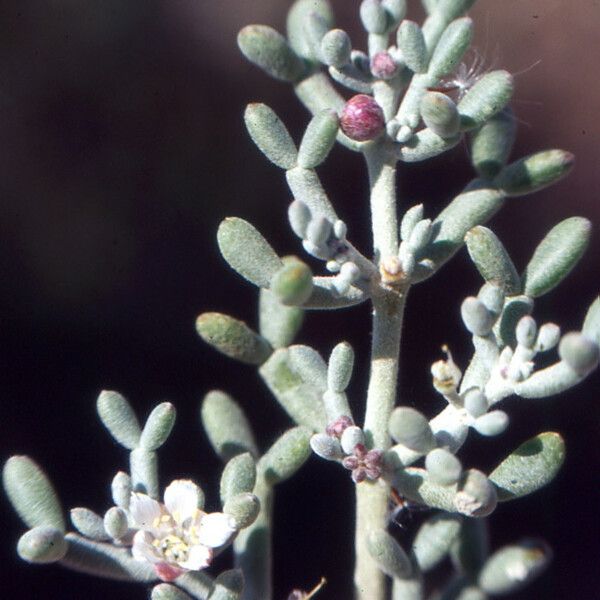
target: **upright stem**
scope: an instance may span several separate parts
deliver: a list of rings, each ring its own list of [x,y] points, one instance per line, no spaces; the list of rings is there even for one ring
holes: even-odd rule
[[[261,505],[261,510],[254,523],[239,533],[234,543],[235,561],[235,566],[243,571],[244,579],[244,588],[242,600],[272,600],[272,554],[271,550],[272,536],[271,523],[273,499],[274,492],[273,487],[266,483],[263,473],[258,472],[254,493],[259,498]]]
[[[368,389],[364,427],[369,447],[385,450],[391,446],[387,426],[396,397],[401,330],[406,296],[406,292],[387,288],[378,283],[373,286],[373,322],[370,377]],[[367,540],[370,531],[385,528],[390,487],[381,479],[374,483],[363,482],[356,486],[355,572],[354,579],[356,600],[385,600],[385,576],[368,553]],[[371,205],[375,254],[379,259],[398,254],[398,228],[396,210],[395,163],[382,144],[365,152],[371,184]]]
[[[396,205],[396,165],[397,161],[384,142],[374,144],[364,152],[367,163],[371,193],[370,199],[372,223],[374,252],[377,263],[381,258],[398,254],[398,225]]]

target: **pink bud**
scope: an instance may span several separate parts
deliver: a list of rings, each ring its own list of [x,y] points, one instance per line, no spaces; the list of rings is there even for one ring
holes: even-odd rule
[[[385,120],[383,111],[371,95],[359,94],[348,100],[341,113],[340,122],[342,131],[350,138],[356,141],[366,141],[373,140],[381,134],[385,127]]]
[[[397,72],[397,66],[391,55],[387,51],[382,51],[375,54],[371,59],[370,67],[372,75],[379,79],[387,80],[393,78]]]

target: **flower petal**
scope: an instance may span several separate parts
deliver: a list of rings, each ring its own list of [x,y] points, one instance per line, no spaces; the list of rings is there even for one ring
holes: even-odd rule
[[[221,546],[230,540],[236,531],[235,526],[235,520],[230,516],[223,513],[210,513],[203,516],[198,529],[198,537],[201,544],[213,548]]]
[[[146,561],[155,564],[164,560],[158,554],[155,548],[152,544],[154,537],[148,531],[140,530],[135,535],[133,539],[132,552],[133,558],[139,561]]]
[[[154,565],[154,569],[157,575],[161,580],[165,582],[169,582],[173,581],[183,573],[185,570],[165,562],[160,562]]]
[[[198,508],[198,504],[201,493],[199,488],[195,483],[190,480],[175,480],[166,488],[164,496],[165,505],[167,509],[177,523],[181,524],[187,519],[193,517]]]
[[[179,566],[188,570],[199,570],[209,566],[212,561],[213,556],[213,552],[211,548],[199,544],[190,548],[187,560],[179,563]]]
[[[161,505],[155,500],[145,494],[132,492],[129,508],[130,513],[137,528],[151,530],[156,528],[156,520],[161,518]]]

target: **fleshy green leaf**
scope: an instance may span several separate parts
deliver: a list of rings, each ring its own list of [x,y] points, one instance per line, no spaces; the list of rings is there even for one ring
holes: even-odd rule
[[[141,434],[141,429],[137,418],[129,402],[118,392],[105,390],[101,392],[97,400],[97,410],[101,420],[104,425],[115,439],[122,445],[131,450],[137,447]]]
[[[214,450],[222,459],[226,461],[241,453],[248,452],[256,457],[258,453],[250,425],[241,408],[232,397],[221,391],[211,391],[205,396],[201,408],[201,420],[210,442]]]
[[[276,79],[288,82],[295,82],[301,79],[306,72],[306,66],[304,62],[293,50],[283,36],[271,27],[263,25],[248,25],[239,32],[237,40],[239,47],[248,60]]]
[[[256,286],[268,288],[272,278],[283,265],[281,260],[269,244],[256,228],[242,218],[230,217],[222,221],[218,228],[217,237],[219,248],[223,257],[236,272]]]
[[[12,505],[26,525],[30,527],[45,526],[52,527],[62,532],[66,531],[62,508],[53,486],[45,473],[33,460],[26,456],[13,456],[5,463],[3,471],[3,486]]]
[[[244,115],[244,120],[248,131],[252,139],[261,151],[269,160],[282,169],[291,169],[296,165],[297,157],[297,149],[287,129],[281,120],[271,108],[261,103],[252,103],[247,106]]]
[[[271,345],[274,349],[285,347],[291,344],[301,327],[304,317],[304,310],[298,307],[285,306],[279,301],[274,293],[261,287],[259,301],[259,329],[260,333]]]
[[[233,457],[226,465],[222,473],[220,483],[220,495],[223,505],[231,498],[242,493],[253,492],[256,480],[256,465],[254,459],[250,453],[244,453]]]
[[[580,217],[572,217],[562,221],[550,230],[537,247],[522,276],[525,295],[535,298],[543,295],[558,285],[570,272],[581,258],[589,243],[591,231],[591,224],[587,219]]]
[[[296,427],[285,432],[271,447],[259,461],[259,469],[264,475],[266,481],[272,485],[279,483],[289,478],[301,467],[311,454],[311,451],[309,443],[312,431],[304,427]]]
[[[140,440],[140,446],[148,450],[156,450],[163,445],[171,433],[176,417],[176,408],[169,402],[163,402],[154,408],[147,420],[144,426]]]
[[[248,364],[259,365],[265,362],[271,354],[273,350],[269,343],[265,339],[250,328],[243,322],[227,315],[215,312],[202,313],[196,320],[196,330],[204,341],[227,356]]]
[[[38,526],[28,531],[22,535],[17,544],[17,551],[20,557],[24,560],[31,563],[44,564],[56,562],[62,559],[66,553],[68,545],[64,537],[64,532],[53,527],[43,526]]]
[[[538,435],[525,442],[514,451],[497,466],[489,476],[490,481],[496,486],[499,500],[504,501],[524,496],[534,492],[543,487],[553,480],[565,460],[565,447],[563,439],[558,433],[547,432]]]

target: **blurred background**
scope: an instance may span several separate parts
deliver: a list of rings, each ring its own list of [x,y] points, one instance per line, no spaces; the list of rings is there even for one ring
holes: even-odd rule
[[[240,366],[208,349],[195,334],[194,319],[202,311],[219,310],[256,324],[256,292],[225,265],[216,248],[215,231],[222,217],[235,214],[254,222],[281,255],[302,252],[284,218],[290,198],[282,173],[258,152],[243,129],[242,112],[249,101],[264,101],[281,114],[297,140],[309,119],[288,86],[271,80],[243,60],[236,47],[236,32],[247,23],[267,23],[283,31],[287,0],[147,0],[143,2],[116,0],[1,0],[0,5],[0,365],[0,431],[2,462],[12,453],[29,454],[48,470],[66,507],[85,506],[102,513],[110,506],[109,483],[116,471],[126,466],[126,453],[111,440],[95,415],[95,399],[102,388],[123,392],[144,417],[157,402],[170,399],[179,409],[172,439],[163,447],[160,465],[163,485],[178,477],[192,477],[204,486],[214,510],[218,499],[218,466],[199,424],[199,401],[210,388],[227,389],[244,405],[265,447],[290,424],[250,367]],[[538,321],[556,320],[566,331],[580,327],[586,309],[598,293],[600,245],[598,83],[600,4],[599,0],[480,0],[472,12],[477,24],[476,46],[491,66],[517,73],[514,107],[521,124],[514,157],[554,146],[575,152],[578,164],[570,178],[539,194],[511,200],[492,225],[521,269],[547,229],[566,216],[582,215],[596,222],[596,234],[583,262],[559,289],[537,302]],[[526,499],[500,506],[492,518],[492,544],[495,548],[526,536],[543,537],[555,548],[552,570],[516,598],[597,599],[600,520],[598,516],[598,372],[589,381],[559,398],[536,401],[508,400],[504,406],[514,420],[507,434],[491,441],[472,434],[462,454],[464,464],[488,470],[520,442],[544,430],[561,431],[568,447],[567,462],[553,485]],[[313,457],[296,477],[280,487],[276,503],[275,598],[283,599],[293,587],[311,588],[323,574],[330,582],[319,598],[349,599],[352,552],[352,485],[347,473]],[[463,367],[472,352],[458,315],[461,300],[478,289],[481,279],[462,251],[439,276],[411,291],[404,341],[401,391],[405,402],[433,415],[442,404],[430,386],[429,365],[441,357],[440,346],[447,342]],[[3,522],[1,596],[69,600],[84,598],[145,599],[145,588],[73,574],[55,566],[28,566],[17,558],[14,547],[24,529],[2,495],[0,502]],[[424,201],[432,217],[473,177],[466,145],[439,158],[401,169],[398,191],[405,207]],[[366,176],[360,157],[337,147],[319,174],[358,247],[370,252]],[[351,391],[353,405],[362,407],[368,370],[369,310],[364,306],[341,312],[309,315],[299,340],[318,347],[326,355],[341,338],[351,341],[358,355]],[[355,20],[360,1],[332,0],[341,26],[348,29],[357,47],[365,47]],[[401,543],[410,539],[411,525],[394,529]],[[420,2],[410,1],[412,18],[420,18]],[[221,557],[215,566],[226,569],[229,558]]]

